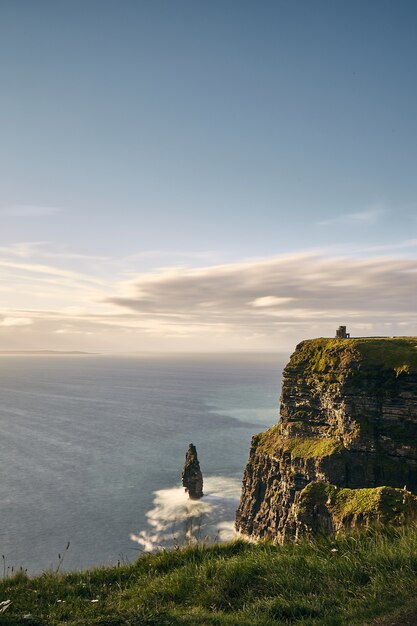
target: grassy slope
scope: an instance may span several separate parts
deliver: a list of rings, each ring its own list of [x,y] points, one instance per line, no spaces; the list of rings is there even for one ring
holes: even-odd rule
[[[417,337],[391,337],[379,338],[366,338],[337,339],[319,338],[301,342],[291,358],[291,364],[295,365],[303,363],[307,375],[311,373],[325,375],[328,371],[334,379],[338,377],[338,372],[342,375],[344,368],[354,362],[367,367],[381,367],[388,370],[412,372],[417,372]]]
[[[259,439],[257,445],[257,452],[273,454],[282,449],[283,451],[290,452],[294,458],[321,458],[332,455],[341,449],[342,445],[339,439],[332,437],[321,438],[317,437],[298,437],[288,438],[282,436],[280,425],[278,424],[273,426],[265,432],[259,433]]]
[[[206,547],[198,546],[142,557],[134,564],[117,568],[104,568],[80,573],[60,574],[46,574],[30,580],[21,574],[0,582],[0,600],[10,600],[14,603],[0,618],[0,624],[7,626],[26,624],[30,626],[69,624],[73,626],[159,625],[169,624],[208,625],[231,625],[318,624],[322,625],[371,624],[372,620],[406,605],[412,611],[417,609],[417,526],[399,530],[370,531],[338,539],[328,539],[276,546],[266,543],[254,545],[242,541]]]

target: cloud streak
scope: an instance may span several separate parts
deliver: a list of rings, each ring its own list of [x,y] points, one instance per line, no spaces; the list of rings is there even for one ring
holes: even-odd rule
[[[384,257],[363,259],[336,257],[330,258],[316,254],[301,254],[255,261],[197,269],[175,268],[142,275],[125,286],[125,295],[109,298],[108,302],[134,312],[141,318],[149,317],[179,325],[226,326],[240,332],[245,329],[267,332],[273,332],[276,327],[283,324],[333,323],[337,320],[365,321],[398,320],[404,317],[416,319],[416,299],[417,261]]]
[[[118,283],[113,279],[75,272],[65,268],[7,259],[0,260],[4,280],[0,284],[0,327],[3,347],[29,349],[84,349],[94,351],[179,351],[289,350],[301,339],[314,336],[332,336],[337,325],[347,323],[353,335],[398,334],[417,334],[417,259],[388,256],[362,258],[330,255],[316,251],[198,268],[174,267],[141,273],[128,281]],[[33,340],[30,345],[17,342],[27,342],[31,336]]]
[[[3,327],[18,327],[31,325],[33,322],[33,320],[29,318],[25,317],[4,317],[4,318],[0,320],[0,326]]]
[[[31,258],[43,258],[68,261],[76,260],[89,261],[110,261],[111,257],[106,256],[88,255],[59,250],[57,251],[49,248],[49,242],[45,241],[37,241],[33,242],[19,242],[4,246],[0,246],[0,254],[7,255],[16,258],[30,259]]]
[[[6,207],[0,209],[0,217],[19,218],[25,217],[30,218],[50,216],[63,212],[61,208],[48,206],[28,205],[14,205]]]
[[[34,274],[38,274],[57,277],[61,279],[68,279],[80,283],[89,283],[97,285],[104,285],[104,281],[96,277],[77,272],[48,265],[29,263],[22,263],[0,259],[0,267],[17,270],[25,273]]]
[[[319,224],[325,226],[336,224],[355,225],[375,224],[387,212],[385,209],[374,207],[360,212],[356,212],[338,216],[327,220],[320,221]]]

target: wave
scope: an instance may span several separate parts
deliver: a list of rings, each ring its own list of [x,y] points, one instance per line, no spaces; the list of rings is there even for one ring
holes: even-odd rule
[[[154,492],[153,507],[146,514],[148,524],[150,528],[141,530],[138,534],[130,533],[130,539],[138,544],[144,552],[151,552],[165,548],[200,542],[218,542],[232,540],[236,535],[234,528],[234,518],[240,495],[241,480],[223,476],[209,476],[204,478],[204,497],[196,501],[190,500],[182,485],[160,490]]]

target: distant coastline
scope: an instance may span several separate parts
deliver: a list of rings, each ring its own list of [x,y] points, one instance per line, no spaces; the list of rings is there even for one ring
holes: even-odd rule
[[[100,353],[77,351],[65,351],[43,350],[32,350],[34,351],[26,350],[11,350],[9,351],[0,351],[0,356],[11,356],[15,355],[22,356],[26,356],[30,355],[37,356],[58,356],[62,355],[65,356],[72,355],[76,356],[89,355],[96,355]]]

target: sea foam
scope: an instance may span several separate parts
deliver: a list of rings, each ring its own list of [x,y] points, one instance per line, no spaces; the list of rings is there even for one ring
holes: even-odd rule
[[[234,524],[234,518],[240,494],[241,482],[237,479],[221,476],[210,476],[204,478],[204,497],[199,500],[190,500],[183,487],[179,486],[155,491],[152,509],[146,513],[149,528],[143,529],[137,534],[131,532],[130,539],[138,544],[144,552],[151,552],[159,549],[199,542],[207,542],[226,541],[235,537]]]

